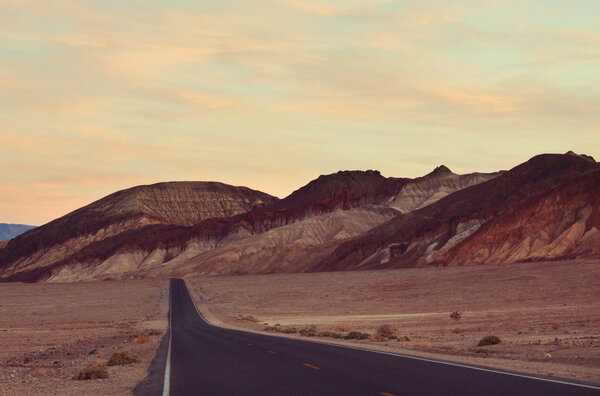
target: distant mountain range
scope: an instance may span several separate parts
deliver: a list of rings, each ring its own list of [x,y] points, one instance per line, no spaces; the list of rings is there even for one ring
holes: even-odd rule
[[[13,238],[31,229],[35,228],[35,226],[26,225],[18,224],[14,224],[0,223],[0,241],[5,241]]]
[[[255,190],[212,182],[175,182],[136,187],[118,192],[13,239],[0,250],[0,281],[71,281],[97,279],[127,279],[153,277],[352,270],[483,264],[600,257],[600,165],[591,157],[570,152],[566,154],[542,154],[508,171],[457,175],[443,165],[417,179],[384,177],[378,171],[344,171],[319,177],[282,200]]]

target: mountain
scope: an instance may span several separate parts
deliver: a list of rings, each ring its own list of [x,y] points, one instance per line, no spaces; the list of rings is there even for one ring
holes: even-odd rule
[[[118,239],[130,233],[152,225],[188,226],[210,218],[230,217],[279,200],[267,194],[244,187],[237,187],[215,182],[170,182],[137,187],[117,192],[40,227],[34,229],[11,240],[0,252],[1,277],[16,280],[26,280],[41,274],[58,263],[68,261],[72,257],[108,239]]]
[[[403,190],[404,186],[422,183],[437,183],[435,175],[414,180],[403,178],[386,178],[376,171],[341,171],[334,174],[321,176],[281,200],[262,198],[263,204],[237,214],[216,213],[212,216],[191,220],[184,216],[179,222],[169,224],[167,220],[181,215],[157,216],[163,212],[163,203],[170,207],[165,190],[172,186],[162,185],[160,199],[144,194],[144,209],[151,207],[149,215],[136,204],[132,205],[136,210],[126,212],[114,209],[115,205],[127,207],[122,201],[140,202],[134,189],[114,194],[41,228],[43,234],[24,240],[16,240],[4,250],[0,250],[0,262],[10,263],[2,270],[1,277],[7,280],[66,280],[120,278],[128,277],[186,275],[198,273],[226,273],[292,271],[305,271],[340,241],[362,233],[396,216],[399,212],[389,205]],[[85,224],[87,228],[70,238],[59,238],[54,235],[58,230],[70,228],[72,224]],[[431,189],[421,188],[426,194],[414,200],[431,200]],[[447,191],[460,188],[463,184],[446,182]],[[472,177],[472,183],[495,175]]]
[[[0,279],[6,281],[71,281],[97,279],[129,279],[152,277],[377,269],[428,266],[470,265],[524,261],[600,257],[600,224],[599,203],[600,166],[592,157],[570,153],[564,154],[542,154],[505,172],[456,175],[443,165],[416,179],[385,177],[376,171],[343,171],[319,177],[281,200],[258,191],[216,183],[195,182],[169,183],[138,187],[118,192],[11,240],[0,252]]]
[[[430,265],[466,265],[580,257],[598,257],[598,250],[590,243],[600,225],[594,190],[600,167],[591,157],[568,153],[563,155],[541,154],[493,179],[456,192],[430,205],[409,213],[403,214],[361,235],[341,243],[330,256],[320,262],[314,269],[319,271],[414,267]]]
[[[13,238],[31,229],[35,228],[35,226],[26,225],[18,224],[12,224],[0,223],[0,241],[5,241]]]

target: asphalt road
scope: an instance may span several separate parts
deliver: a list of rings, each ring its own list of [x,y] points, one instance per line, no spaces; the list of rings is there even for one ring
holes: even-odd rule
[[[450,363],[423,360],[392,354],[388,354],[232,330],[211,326],[198,312],[183,281],[175,278],[171,283],[170,346],[165,373],[166,385],[164,389],[169,395],[512,395],[600,395],[600,388],[568,383],[564,380],[528,376],[474,367],[465,367]]]

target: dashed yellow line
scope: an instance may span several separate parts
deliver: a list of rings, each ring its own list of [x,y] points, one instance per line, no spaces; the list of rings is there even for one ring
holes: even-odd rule
[[[253,346],[254,345],[250,343],[246,344],[249,346]]]
[[[274,355],[277,353],[271,350],[266,351],[270,354]]]
[[[381,392],[380,395],[385,396],[396,396],[395,394],[387,392]]]
[[[303,363],[304,366],[317,370],[319,370],[321,369],[317,366],[307,363]]]

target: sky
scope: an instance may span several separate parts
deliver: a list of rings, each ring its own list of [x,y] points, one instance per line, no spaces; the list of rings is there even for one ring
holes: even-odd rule
[[[262,1],[137,1],[38,1],[0,0],[0,222],[41,225],[122,188],[157,182],[179,180],[209,180],[245,186],[283,197],[320,175],[347,169],[378,169],[384,176],[413,177],[424,175],[442,163],[457,173],[509,169],[539,153],[576,151],[600,158],[600,0],[570,0],[334,1],[288,0]]]

